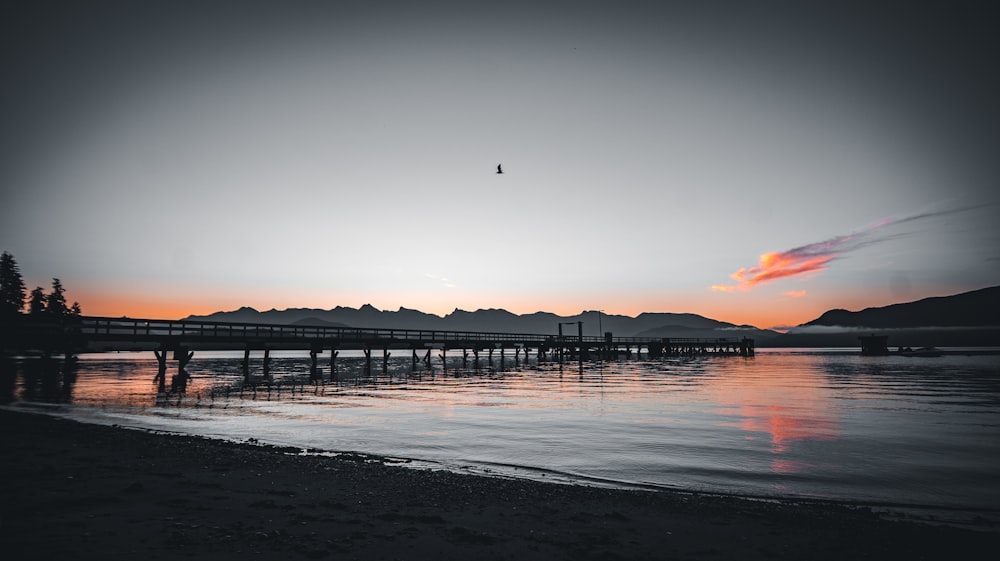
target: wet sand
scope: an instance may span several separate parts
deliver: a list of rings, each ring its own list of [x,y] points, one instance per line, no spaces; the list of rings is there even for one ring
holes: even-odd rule
[[[289,450],[77,423],[34,414],[0,411],[0,440],[3,449],[0,518],[3,557],[10,559],[298,559],[397,559],[460,560],[513,559],[915,559],[976,558],[1000,545],[998,529],[979,531],[930,524],[884,520],[867,509],[815,503],[777,503],[689,493],[610,490],[412,469],[353,454],[333,458],[295,455]]]

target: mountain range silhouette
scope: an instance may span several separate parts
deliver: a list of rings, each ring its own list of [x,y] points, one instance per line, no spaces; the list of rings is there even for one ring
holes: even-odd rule
[[[890,336],[889,345],[924,346],[1000,346],[1000,286],[950,296],[936,297],[853,312],[841,309],[827,311],[818,318],[782,333],[749,325],[737,325],[689,313],[643,313],[633,317],[588,310],[570,317],[544,312],[518,315],[503,309],[455,310],[444,317],[402,307],[395,311],[380,310],[369,304],[356,308],[338,306],[332,309],[301,308],[261,311],[248,307],[202,315],[193,315],[183,319],[241,323],[291,324],[317,326],[458,331],[478,331],[543,334],[556,333],[560,323],[583,322],[584,335],[596,336],[606,331],[622,337],[707,338],[751,337],[761,347],[843,346],[856,347],[858,334],[881,334]],[[577,326],[563,325],[564,333],[577,334]]]

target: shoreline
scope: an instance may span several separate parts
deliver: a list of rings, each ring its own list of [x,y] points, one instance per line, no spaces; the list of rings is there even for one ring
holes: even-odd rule
[[[886,519],[866,508],[806,501],[770,501],[678,491],[645,491],[601,488],[411,468],[363,455],[300,455],[298,450],[87,424],[34,413],[0,410],[0,440],[4,454],[0,491],[5,498],[0,515],[0,539],[16,559],[51,558],[58,555],[98,559],[210,557],[214,559],[377,559],[571,559],[840,559],[870,556],[882,559],[928,559],[968,556],[1000,546],[1000,531],[993,526],[978,530]]]

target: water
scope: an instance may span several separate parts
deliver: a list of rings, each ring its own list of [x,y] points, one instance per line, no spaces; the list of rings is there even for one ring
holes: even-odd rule
[[[87,421],[331,451],[351,451],[418,460],[415,465],[574,483],[680,489],[756,496],[844,501],[967,519],[975,516],[1000,522],[1000,356],[862,357],[855,350],[761,349],[755,358],[709,357],[557,364],[495,357],[491,365],[482,354],[479,368],[462,366],[461,354],[451,353],[446,371],[436,356],[432,368],[411,365],[409,356],[390,359],[388,372],[381,372],[381,356],[374,359],[374,375],[365,372],[362,357],[344,351],[337,360],[336,380],[332,381],[327,356],[319,358],[324,382],[311,383],[308,356],[298,352],[272,352],[272,384],[252,386],[243,379],[241,352],[198,352],[187,370],[193,375],[185,393],[160,392],[153,382],[157,367],[151,352],[83,355],[73,376],[45,377],[38,360],[18,363],[16,384],[7,390],[8,407],[33,409]],[[261,379],[261,356],[253,357],[251,378]]]

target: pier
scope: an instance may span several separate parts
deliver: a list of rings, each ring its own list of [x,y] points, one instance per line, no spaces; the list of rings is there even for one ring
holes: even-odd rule
[[[465,364],[471,351],[476,361],[485,352],[491,360],[496,352],[502,357],[511,352],[517,360],[534,352],[538,360],[585,360],[640,356],[644,353],[649,359],[670,356],[715,355],[748,357],[754,355],[754,341],[746,338],[687,339],[616,337],[609,332],[602,337],[584,336],[581,322],[574,322],[576,333],[563,333],[563,324],[558,324],[558,334],[544,334],[340,327],[121,318],[83,316],[60,322],[23,321],[5,328],[3,347],[8,350],[40,352],[47,355],[60,354],[70,357],[83,352],[152,350],[162,372],[166,370],[168,358],[176,360],[181,371],[193,359],[195,350],[244,350],[244,372],[248,374],[251,351],[264,351],[264,373],[268,371],[271,350],[308,350],[314,372],[318,368],[319,355],[328,351],[331,371],[341,350],[362,351],[369,370],[374,356],[379,358],[385,371],[393,351],[409,353],[414,367],[421,363],[430,366],[434,350],[443,362],[451,350],[459,351]]]

